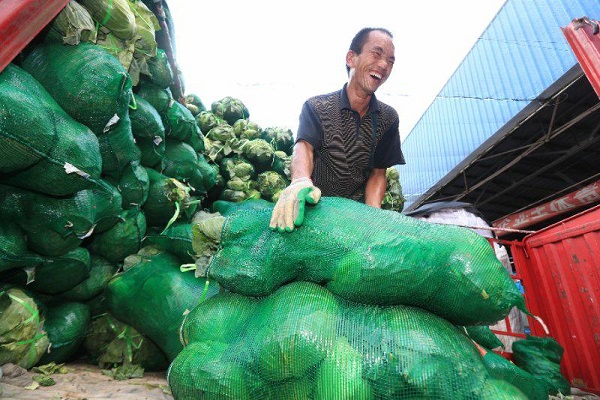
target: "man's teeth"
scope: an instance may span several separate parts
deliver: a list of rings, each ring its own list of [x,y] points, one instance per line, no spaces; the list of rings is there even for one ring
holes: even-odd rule
[[[372,72],[371,76],[379,80],[383,79],[382,78],[382,76],[378,74],[373,74]]]

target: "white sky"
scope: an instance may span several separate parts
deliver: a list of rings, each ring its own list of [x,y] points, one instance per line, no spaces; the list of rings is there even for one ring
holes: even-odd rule
[[[400,116],[400,135],[404,139],[500,9],[506,0],[383,0],[379,1],[335,0],[305,0],[294,2],[267,0],[231,0],[225,1],[167,0],[174,22],[177,59],[185,82],[186,94],[198,94],[207,108],[213,102],[228,95],[241,100],[249,110],[251,119],[263,128],[281,126],[296,132],[301,106],[308,97],[341,89],[346,80],[345,55],[353,37],[362,27],[386,27],[394,36],[396,62],[390,78],[376,93],[379,99],[396,108]]]

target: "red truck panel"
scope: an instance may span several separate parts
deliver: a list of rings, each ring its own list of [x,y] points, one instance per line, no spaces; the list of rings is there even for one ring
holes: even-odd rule
[[[565,37],[588,79],[592,85],[597,95],[600,97],[600,30],[599,21],[584,17],[575,19],[566,27],[562,27],[561,29]]]
[[[2,0],[0,3],[0,71],[2,71],[19,53],[67,4],[70,0]]]
[[[558,341],[565,349],[561,370],[573,387],[578,387],[591,392],[600,394],[600,206],[597,206],[525,237],[521,244],[512,246],[513,260],[517,270],[522,278],[527,306],[532,313],[541,317],[548,327],[550,335]],[[543,328],[538,322],[530,321],[531,334],[538,336],[545,336]]]

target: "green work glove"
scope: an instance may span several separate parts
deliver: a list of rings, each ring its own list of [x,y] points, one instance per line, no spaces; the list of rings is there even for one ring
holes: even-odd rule
[[[315,187],[309,178],[299,178],[293,180],[289,186],[282,192],[274,208],[270,222],[270,229],[282,232],[291,232],[296,227],[301,225],[304,219],[305,203],[315,204],[320,200],[321,192],[319,188]]]

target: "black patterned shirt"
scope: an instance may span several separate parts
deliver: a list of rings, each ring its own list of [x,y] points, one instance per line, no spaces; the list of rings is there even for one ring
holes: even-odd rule
[[[320,188],[323,196],[333,196],[349,198],[359,201],[364,201],[365,188],[366,182],[373,168],[386,168],[405,163],[400,144],[398,113],[392,107],[376,99],[375,94],[371,98],[368,111],[361,120],[359,113],[351,109],[346,90],[346,84],[342,90],[310,98],[304,103],[300,116],[296,142],[303,140],[311,144],[314,149],[314,166],[312,176],[313,184]],[[373,134],[374,128],[376,128],[375,139]]]

